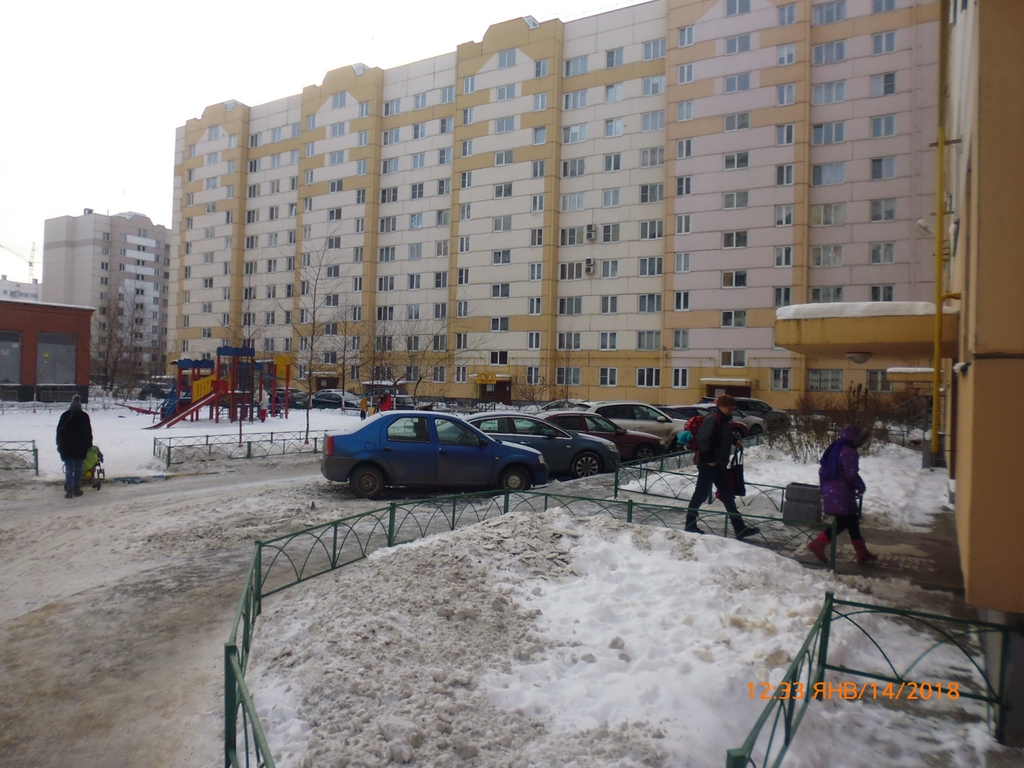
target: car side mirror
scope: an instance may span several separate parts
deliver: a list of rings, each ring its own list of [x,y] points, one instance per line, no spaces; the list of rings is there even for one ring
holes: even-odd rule
[[[556,437],[558,433],[553,430],[546,430],[543,432],[543,436],[548,439],[552,439]]]
[[[479,438],[478,442],[478,446],[482,448],[482,447],[486,447],[489,443],[489,441],[483,438]]]
[[[659,416],[656,420],[660,423],[667,423],[670,421],[667,417],[663,416]]]
[[[623,428],[619,427],[617,427],[615,431],[616,436],[617,435],[623,435],[627,434],[627,430]]]

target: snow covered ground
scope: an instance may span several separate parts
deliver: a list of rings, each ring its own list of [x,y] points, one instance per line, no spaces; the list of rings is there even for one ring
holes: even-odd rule
[[[146,476],[163,475],[166,471],[164,464],[153,457],[153,438],[216,435],[239,435],[239,426],[222,419],[218,424],[206,418],[193,422],[183,422],[169,428],[145,430],[155,422],[153,416],[135,413],[121,406],[107,410],[86,408],[91,418],[95,444],[103,451],[106,477]],[[55,432],[61,411],[39,412],[6,410],[0,417],[0,440],[34,440],[39,451],[40,477],[46,479],[63,478],[62,463],[55,447]],[[288,418],[271,418],[264,422],[242,423],[242,434],[248,434],[305,430],[305,411],[291,411]],[[323,409],[313,409],[310,413],[311,432],[320,433],[358,419],[358,415]]]
[[[633,526],[606,518],[574,518],[552,509],[544,514],[516,514],[373,555],[369,561],[293,588],[265,603],[247,676],[279,766],[344,765],[351,768],[409,762],[432,766],[721,766],[727,749],[741,745],[765,703],[751,698],[748,684],[780,679],[821,608],[824,592],[831,589],[841,598],[906,603],[920,597],[909,585],[831,576],[734,540]],[[991,743],[977,707],[966,706],[968,717],[951,715],[952,708],[925,702],[894,709],[871,703],[830,701],[810,707],[786,766],[876,766],[975,765]],[[837,625],[831,638],[834,658],[853,664],[878,663],[865,636]],[[921,644],[907,628],[874,622],[886,646],[911,654]],[[964,666],[948,654],[935,662]]]
[[[868,489],[864,497],[864,524],[898,530],[928,530],[933,519],[948,502],[948,477],[945,472],[922,469],[920,451],[888,444],[878,456],[861,457],[860,472]],[[781,486],[794,482],[818,485],[818,464],[802,464],[767,446],[754,446],[745,449],[744,475],[747,482]],[[691,485],[692,481],[677,474],[667,473],[660,479],[647,479],[649,493],[673,494]],[[640,491],[640,484],[635,482],[622,487],[626,490]],[[689,497],[689,492],[682,492],[683,499]],[[722,506],[716,502],[716,510]]]

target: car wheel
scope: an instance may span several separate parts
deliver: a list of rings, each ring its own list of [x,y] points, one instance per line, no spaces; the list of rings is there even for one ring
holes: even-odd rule
[[[600,458],[595,454],[589,451],[578,454],[573,460],[571,466],[571,470],[574,477],[579,478],[592,476],[597,474],[602,470]]]
[[[633,456],[633,460],[646,461],[652,459],[655,455],[655,451],[653,447],[647,444],[642,444],[635,449]]]
[[[760,426],[755,424],[750,427],[749,434],[751,436],[756,436],[762,434],[763,430]]]
[[[380,469],[372,465],[364,465],[356,468],[350,477],[350,485],[353,495],[359,498],[377,498],[384,489],[384,475]]]
[[[734,437],[738,439],[742,439],[742,438],[746,437],[745,431],[742,427],[738,426],[732,427],[734,433]]]
[[[519,465],[515,465],[505,469],[501,474],[499,481],[500,487],[506,490],[513,491],[524,491],[529,489],[531,485],[531,476],[529,472],[525,467]]]

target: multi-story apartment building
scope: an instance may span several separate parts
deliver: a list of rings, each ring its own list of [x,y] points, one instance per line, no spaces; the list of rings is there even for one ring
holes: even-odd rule
[[[919,364],[917,360],[872,358],[869,370],[844,358],[803,356],[774,346],[775,308],[797,302],[926,301],[933,294],[927,219],[932,201],[937,2],[921,0],[654,0],[566,23],[519,18],[490,27],[483,40],[434,58],[387,70],[355,65],[328,72],[321,86],[251,109],[236,102],[213,105],[177,131],[171,292],[173,353],[210,356],[219,344],[248,342],[267,354],[291,353],[299,366],[338,370],[351,381],[405,378],[426,383],[420,392],[530,399],[542,393],[684,404],[723,389],[792,407],[801,391],[839,391],[854,383],[886,392],[885,368]]]
[[[42,287],[37,279],[33,279],[30,283],[13,281],[8,279],[7,275],[0,275],[0,299],[15,299],[25,301],[41,301],[41,289]]]
[[[127,212],[109,216],[98,214],[87,208],[81,216],[64,216],[46,220],[44,234],[42,299],[46,302],[94,307],[91,347],[91,374],[93,383],[105,386],[131,386],[141,378],[163,371],[167,359],[168,285],[170,254],[170,231],[143,214]]]

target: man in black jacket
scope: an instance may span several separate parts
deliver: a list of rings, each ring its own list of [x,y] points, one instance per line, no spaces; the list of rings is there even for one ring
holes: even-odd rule
[[[82,497],[81,484],[84,461],[92,444],[93,438],[90,418],[83,410],[80,396],[76,394],[73,398],[67,411],[62,414],[57,427],[56,440],[58,451],[65,465],[65,498]]]
[[[736,401],[731,395],[723,394],[718,397],[708,415],[704,417],[695,439],[698,452],[698,479],[688,507],[685,530],[694,533],[704,533],[697,526],[699,505],[709,497],[712,485],[718,490],[718,494],[727,511],[737,539],[742,539],[759,532],[759,528],[746,524],[738,510],[728,472],[728,466],[734,442],[739,444],[739,438],[728,425],[736,408]]]

